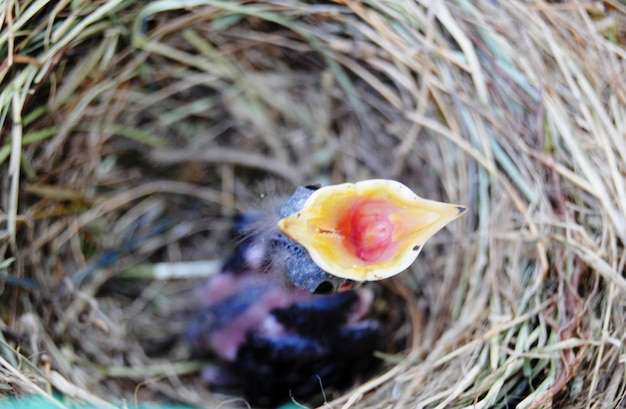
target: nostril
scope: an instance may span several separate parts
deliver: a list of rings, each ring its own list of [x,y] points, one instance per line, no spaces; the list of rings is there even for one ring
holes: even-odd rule
[[[336,291],[335,287],[333,283],[329,281],[322,281],[317,287],[314,291],[313,293],[319,295],[326,295],[334,293]]]

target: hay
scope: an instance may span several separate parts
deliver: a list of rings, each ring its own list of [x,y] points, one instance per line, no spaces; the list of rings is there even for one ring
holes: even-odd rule
[[[624,405],[625,308],[626,174],[626,8],[622,2],[367,1],[301,2],[294,0],[252,2],[207,0],[70,2],[2,1],[0,47],[5,58],[0,68],[0,192],[0,271],[2,282],[0,393],[7,398],[36,394],[60,408],[80,401],[104,408],[112,404],[167,401],[211,407],[229,398],[209,393],[194,375],[206,363],[193,361],[178,341],[190,306],[182,301],[197,281],[154,278],[153,263],[219,259],[227,246],[228,217],[245,206],[252,186],[267,178],[290,184],[343,182],[375,177],[396,178],[426,197],[469,205],[470,213],[432,240],[411,270],[387,284],[405,300],[407,321],[397,332],[409,342],[405,352],[386,356],[385,372],[348,392],[331,394],[325,407],[406,407],[461,408],[620,407]]]

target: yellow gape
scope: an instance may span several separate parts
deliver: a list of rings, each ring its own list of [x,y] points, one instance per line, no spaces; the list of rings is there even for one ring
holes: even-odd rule
[[[378,179],[323,187],[315,191],[308,199],[300,211],[278,221],[278,228],[292,240],[305,247],[313,260],[320,268],[333,275],[357,281],[372,281],[387,278],[403,271],[414,262],[425,242],[446,225],[464,213],[467,209],[462,206],[423,199],[411,191],[407,186],[395,181]]]

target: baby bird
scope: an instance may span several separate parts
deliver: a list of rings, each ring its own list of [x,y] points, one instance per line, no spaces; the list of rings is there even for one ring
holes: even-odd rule
[[[383,349],[383,328],[375,319],[366,319],[373,301],[373,292],[366,288],[344,290],[328,295],[318,295],[275,278],[268,271],[266,257],[271,257],[271,246],[277,245],[247,234],[248,228],[259,219],[257,214],[245,213],[238,216],[233,228],[238,243],[233,253],[225,262],[221,273],[211,278],[198,292],[197,297],[203,301],[203,308],[190,322],[187,333],[192,349],[198,353],[210,352],[222,359],[222,364],[205,370],[202,377],[211,386],[225,390],[240,391],[248,402],[254,406],[271,407],[293,398],[303,402],[329,388],[344,388],[349,386],[359,377],[375,369],[379,361],[374,355],[374,351]]]
[[[251,404],[257,406],[272,406],[291,399],[305,400],[327,388],[345,388],[379,364],[373,353],[384,347],[384,329],[378,321],[368,317],[374,298],[372,290],[365,286],[354,286],[357,282],[380,280],[403,271],[415,260],[426,240],[465,211],[464,207],[422,199],[401,183],[384,180],[371,180],[356,183],[324,187],[299,187],[275,213],[247,212],[239,215],[232,227],[237,244],[232,255],[226,260],[221,273],[213,277],[197,292],[203,308],[188,326],[187,336],[193,349],[199,353],[210,352],[219,357],[225,364],[203,371],[204,380],[216,387],[240,389]]]

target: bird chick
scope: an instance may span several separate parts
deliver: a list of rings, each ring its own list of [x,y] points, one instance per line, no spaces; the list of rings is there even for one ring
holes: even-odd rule
[[[379,362],[373,353],[383,347],[383,329],[377,321],[367,318],[374,295],[369,289],[350,290],[328,295],[313,295],[297,288],[277,288],[270,285],[256,284],[247,287],[241,286],[239,291],[206,308],[191,322],[187,334],[195,351],[213,353],[222,359],[222,364],[203,371],[203,378],[209,385],[239,391],[252,405],[265,407],[276,405],[293,398],[303,402],[325,389],[346,388],[359,377],[374,369]],[[236,287],[244,281],[230,281]],[[221,283],[213,289],[223,288]],[[217,276],[228,275],[233,273],[223,273]],[[255,273],[243,272],[246,276]]]
[[[383,348],[383,328],[377,321],[367,318],[374,298],[372,290],[365,287],[341,291],[328,295],[318,295],[277,278],[269,270],[267,258],[271,258],[282,241],[270,240],[250,233],[250,226],[258,222],[260,215],[252,212],[239,215],[232,228],[238,242],[231,256],[225,261],[222,272],[210,278],[197,292],[196,296],[201,302],[201,309],[188,324],[187,338],[196,354],[213,354],[221,359],[221,364],[207,368],[203,373],[204,380],[213,387],[240,392],[252,405],[265,407],[279,404],[290,399],[306,400],[328,388],[342,388],[350,386],[356,379],[375,368],[379,361],[374,355],[374,351]]]
[[[213,386],[238,387],[252,405],[271,406],[292,398],[304,399],[327,387],[344,388],[377,365],[373,352],[383,347],[384,332],[380,323],[368,317],[373,300],[373,291],[363,286],[353,290],[354,283],[384,279],[405,270],[416,258],[425,242],[447,224],[465,212],[465,207],[423,199],[398,182],[386,180],[372,180],[355,183],[324,187],[301,187],[275,212],[245,212],[235,220],[233,229],[238,245],[225,263],[221,273],[211,278],[198,292],[203,303],[202,310],[189,324],[187,335],[193,349],[198,352],[211,352],[223,360],[224,365],[207,369],[202,376]]]

